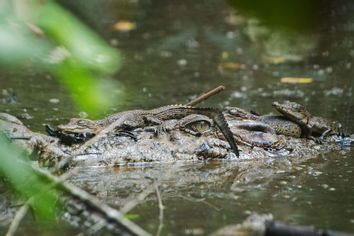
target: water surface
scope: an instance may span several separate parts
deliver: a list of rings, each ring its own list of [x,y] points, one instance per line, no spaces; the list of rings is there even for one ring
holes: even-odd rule
[[[318,6],[325,16],[314,31],[286,35],[264,25],[250,16],[242,15],[223,1],[146,1],[139,1],[63,1],[68,8],[101,35],[110,43],[121,50],[124,59],[123,68],[112,78],[120,82],[127,95],[120,98],[120,106],[111,109],[106,113],[135,108],[150,108],[168,104],[185,103],[204,91],[222,84],[226,86],[227,90],[205,102],[204,106],[223,107],[229,105],[237,106],[262,113],[272,112],[271,102],[275,100],[293,100],[305,105],[314,114],[340,121],[346,132],[354,132],[353,116],[354,112],[353,85],[354,51],[354,28],[353,3],[344,1],[331,10]],[[239,223],[251,212],[272,213],[276,219],[289,223],[315,226],[354,233],[354,151],[350,150],[345,152],[333,152],[307,161],[291,168],[287,171],[261,179],[251,184],[238,183],[236,178],[239,173],[236,164],[227,161],[212,163],[189,163],[180,166],[163,164],[119,170],[99,170],[91,179],[83,179],[90,191],[96,192],[89,183],[102,179],[97,185],[107,186],[107,192],[99,196],[117,207],[125,205],[118,201],[114,202],[109,196],[116,196],[116,192],[108,192],[112,183],[105,182],[103,176],[115,175],[117,180],[126,181],[126,186],[120,186],[120,196],[123,200],[132,192],[138,193],[150,183],[143,178],[151,173],[152,177],[163,176],[169,168],[174,173],[173,178],[163,178],[160,189],[165,207],[162,235],[207,234],[229,224]],[[29,66],[15,71],[0,68],[1,97],[0,110],[25,118],[24,122],[34,130],[43,131],[43,123],[60,124],[78,115],[80,111],[75,108],[67,91],[51,76],[44,72],[36,72]],[[132,211],[139,216],[134,221],[150,232],[156,232],[159,225],[157,200],[153,192],[145,202]],[[129,32],[118,32],[111,26],[119,20],[126,20],[136,23],[136,29]],[[311,83],[301,84],[289,84],[280,82],[282,77],[304,77],[313,79]],[[58,103],[51,102],[53,97],[59,99]]]

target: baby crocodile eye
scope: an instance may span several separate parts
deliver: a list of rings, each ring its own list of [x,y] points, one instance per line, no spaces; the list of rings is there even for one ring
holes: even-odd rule
[[[78,120],[77,123],[77,125],[85,127],[90,127],[92,124],[93,123],[87,120]]]
[[[87,122],[84,120],[78,120],[77,123],[79,125],[85,125]]]

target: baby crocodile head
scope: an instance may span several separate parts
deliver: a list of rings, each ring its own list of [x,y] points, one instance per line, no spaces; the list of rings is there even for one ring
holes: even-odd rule
[[[311,115],[306,109],[305,107],[297,103],[288,101],[286,101],[282,103],[277,102],[273,102],[272,105],[275,109],[287,118],[292,121],[302,126],[306,126],[309,122]]]
[[[81,143],[86,141],[96,135],[97,132],[99,127],[97,126],[95,122],[88,119],[74,118],[72,118],[69,122],[69,123],[63,125],[59,125],[56,130],[47,124],[46,129],[49,135],[54,136],[59,138],[61,142],[70,145],[77,143]]]
[[[284,103],[274,102],[272,104],[275,109],[282,114],[287,118],[301,126],[304,136],[311,136],[316,137],[320,136],[322,137],[329,134],[334,134],[338,133],[341,125],[339,123],[333,122],[321,117],[313,116],[305,109],[305,107],[295,102],[285,101]]]

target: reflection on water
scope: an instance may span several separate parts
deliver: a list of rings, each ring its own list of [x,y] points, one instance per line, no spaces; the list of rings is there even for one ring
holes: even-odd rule
[[[348,132],[354,130],[352,115],[354,111],[353,86],[354,49],[353,36],[353,3],[344,2],[322,19],[324,27],[302,35],[286,34],[264,26],[260,21],[240,14],[222,1],[142,1],[88,1],[63,2],[111,43],[122,51],[125,57],[122,69],[114,78],[120,81],[129,95],[122,99],[120,109],[146,108],[175,103],[184,103],[201,92],[221,84],[227,87],[226,91],[207,101],[206,105],[220,106],[231,105],[238,106],[261,113],[271,112],[271,101],[290,99],[306,105],[312,113],[340,121]],[[185,167],[177,168],[174,178],[161,184],[163,202],[166,206],[163,233],[172,232],[176,235],[183,234],[206,234],[228,224],[241,222],[250,211],[273,214],[276,219],[295,224],[314,225],[343,231],[354,232],[354,190],[352,182],[354,178],[354,154],[352,150],[348,154],[332,153],[314,159],[283,172],[258,180],[258,184],[242,185],[234,182],[238,169],[231,163],[204,164],[200,163],[190,163]],[[8,72],[1,68],[0,82],[1,86],[0,109],[23,117],[27,123],[37,130],[42,130],[42,123],[62,123],[68,118],[79,115],[79,111],[75,110],[65,90],[48,75],[35,72],[29,67],[17,72]],[[120,198],[125,199],[132,191],[140,192],[151,180],[140,178],[153,170],[153,176],[163,175],[168,167],[157,167],[120,170],[116,173],[121,185]],[[152,193],[146,202],[133,211],[140,216],[135,221],[151,232],[156,232],[159,223],[156,198]],[[112,182],[105,182],[104,173],[98,172],[97,176],[101,181],[97,184],[108,190],[100,196],[118,207],[125,203],[112,200],[116,193],[109,192]],[[137,28],[124,32],[115,30],[112,25],[122,20],[135,23]],[[312,82],[295,84],[281,83],[282,77],[300,77],[312,78]],[[82,183],[96,180],[82,179]],[[117,108],[112,108],[108,113],[114,112]],[[186,178],[185,173],[193,174]]]
[[[85,168],[81,169],[72,179],[74,183],[87,189],[103,200],[120,209],[127,203],[149,188],[157,181],[165,208],[163,233],[173,232],[177,235],[186,234],[190,232],[199,232],[203,235],[211,232],[225,225],[240,223],[252,212],[265,213],[272,213],[275,219],[298,225],[313,225],[317,227],[352,232],[354,227],[353,223],[354,211],[354,187],[352,183],[354,162],[352,158],[353,151],[348,152],[343,150],[306,161],[276,160],[272,159],[252,161],[253,160],[210,162],[203,163],[198,162],[167,164],[152,164],[147,166],[133,167],[120,167],[114,170],[102,168],[93,170]],[[136,222],[152,232],[156,232],[159,225],[156,193],[151,189],[142,204],[131,212],[138,215]]]

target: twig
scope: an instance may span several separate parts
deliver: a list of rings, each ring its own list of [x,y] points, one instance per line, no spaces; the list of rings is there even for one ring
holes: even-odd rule
[[[20,223],[25,215],[26,215],[29,208],[30,203],[33,199],[33,197],[31,197],[20,207],[11,223],[11,224],[7,232],[6,236],[13,236],[17,230],[20,224]]]
[[[120,210],[121,213],[125,214],[132,210],[134,208],[144,200],[149,194],[155,190],[155,188],[154,184],[153,184],[149,186],[143,191],[134,199],[126,203]]]
[[[204,198],[198,199],[190,197],[186,197],[182,195],[178,195],[182,198],[189,201],[196,202],[200,202],[210,207],[211,208],[215,209],[216,211],[220,211],[221,209],[213,204],[205,200]]]
[[[165,208],[162,202],[160,191],[159,191],[157,183],[155,183],[155,190],[157,195],[159,211],[159,225],[158,230],[156,234],[156,236],[158,236],[160,235],[164,225],[163,223],[164,217],[164,208]]]
[[[200,96],[194,99],[185,105],[192,106],[193,106],[205,100],[214,95],[219,93],[224,90],[225,90],[225,87],[222,85],[221,85],[217,87],[204,93]]]

